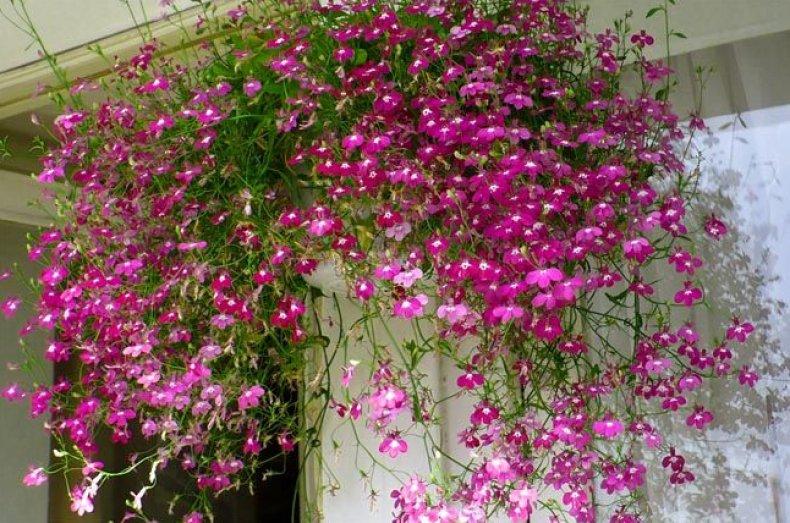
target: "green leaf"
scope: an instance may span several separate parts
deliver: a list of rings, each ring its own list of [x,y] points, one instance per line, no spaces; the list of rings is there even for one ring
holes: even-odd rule
[[[649,18],[653,16],[657,13],[662,11],[665,9],[661,6],[657,6],[659,7],[654,7],[648,10],[647,15],[646,13],[646,18]]]
[[[670,33],[679,38],[686,39],[687,37],[684,33],[673,31],[674,32]]]

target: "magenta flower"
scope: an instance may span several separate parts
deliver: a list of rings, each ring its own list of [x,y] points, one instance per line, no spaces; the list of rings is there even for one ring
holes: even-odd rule
[[[617,419],[605,418],[603,420],[595,421],[592,426],[594,432],[603,437],[609,439],[613,439],[623,433],[624,429],[623,423]]]
[[[470,417],[470,422],[474,425],[489,425],[494,421],[499,419],[500,415],[499,410],[488,402],[484,401],[476,405],[474,410]]]
[[[738,380],[741,385],[746,385],[753,388],[759,379],[758,374],[751,370],[746,366],[744,365],[739,372]]]
[[[694,306],[696,302],[702,299],[703,293],[701,289],[693,286],[693,282],[689,281],[684,281],[684,288],[676,293],[674,297],[675,303],[689,307]]]
[[[249,79],[244,83],[243,88],[244,92],[246,96],[251,98],[255,96],[262,88],[261,82],[256,79]]]
[[[364,278],[357,281],[355,285],[355,293],[356,297],[363,301],[367,301],[374,295],[376,288],[374,284],[369,280]]]
[[[26,397],[26,393],[25,392],[18,383],[13,383],[8,385],[0,392],[0,396],[1,396],[10,402],[15,402],[20,401]]]
[[[257,384],[253,386],[242,390],[242,391],[238,399],[238,406],[240,410],[244,410],[255,407],[260,406],[260,398],[265,395],[265,389]]]
[[[713,421],[714,417],[712,413],[706,410],[701,406],[696,406],[692,414],[689,415],[686,420],[686,424],[691,427],[695,427],[700,430],[704,429],[709,424]]]
[[[484,376],[478,372],[473,372],[471,367],[467,367],[466,372],[457,378],[457,385],[462,388],[468,390],[472,390],[480,386],[482,386],[485,381]]]
[[[545,269],[537,269],[529,272],[525,279],[526,283],[533,285],[537,285],[540,289],[544,289],[550,286],[554,282],[558,282],[563,280],[564,276],[560,270],[556,268],[549,268]]]
[[[469,316],[470,312],[466,304],[462,303],[456,304],[444,304],[438,307],[437,312],[437,317],[446,320],[451,326],[462,322]]]
[[[296,447],[296,443],[292,435],[288,432],[283,432],[278,435],[277,440],[280,447],[283,452],[288,453],[293,451]]]
[[[424,307],[428,302],[428,298],[423,294],[419,294],[413,297],[408,297],[396,302],[393,309],[393,315],[400,318],[409,319],[423,315],[424,311]]]
[[[20,306],[22,302],[21,298],[15,297],[9,297],[0,304],[0,310],[7,319],[14,317]]]
[[[505,323],[524,317],[524,311],[522,307],[511,304],[509,305],[501,305],[494,308],[492,312],[494,318],[498,319],[500,323]]]
[[[405,440],[396,432],[394,432],[389,434],[384,438],[379,446],[379,452],[389,455],[391,458],[395,458],[399,455],[408,451],[408,446]]]
[[[727,328],[726,337],[728,340],[732,340],[744,343],[752,332],[754,331],[754,327],[751,323],[745,322],[742,323],[738,318],[733,318],[732,325]]]
[[[712,238],[716,240],[720,240],[724,236],[727,234],[728,230],[726,226],[722,221],[715,217],[715,215],[711,215],[705,223],[704,227],[707,234]]]

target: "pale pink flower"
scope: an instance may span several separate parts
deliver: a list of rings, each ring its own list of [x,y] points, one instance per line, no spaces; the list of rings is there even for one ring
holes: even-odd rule
[[[420,316],[424,313],[424,307],[428,302],[427,296],[423,294],[419,294],[416,296],[402,299],[396,302],[393,311],[393,316],[409,319]]]
[[[33,465],[29,465],[27,474],[23,477],[23,484],[26,486],[39,486],[46,482],[48,478],[47,474],[42,467],[37,467]]]

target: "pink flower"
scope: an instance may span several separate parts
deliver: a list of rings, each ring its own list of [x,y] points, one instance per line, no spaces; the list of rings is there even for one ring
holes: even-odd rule
[[[536,285],[541,289],[545,289],[554,282],[562,281],[564,277],[563,273],[558,268],[549,268],[545,269],[537,269],[529,272],[524,280],[531,285]]]
[[[93,497],[93,493],[91,489],[78,486],[73,488],[70,494],[71,502],[70,508],[72,512],[76,512],[80,517],[86,513],[90,513],[94,511]]]
[[[395,458],[400,454],[407,452],[408,446],[405,440],[396,431],[386,436],[379,446],[379,452],[389,455],[391,458]]]
[[[689,281],[684,281],[684,288],[677,292],[674,297],[675,303],[683,305],[687,307],[691,307],[703,297],[703,293],[701,289],[693,286],[693,282]]]
[[[122,352],[123,354],[134,358],[138,357],[142,354],[149,354],[152,349],[152,345],[148,343],[134,345],[124,348]]]
[[[356,297],[363,301],[367,301],[374,295],[376,288],[374,284],[369,280],[365,279],[361,279],[356,282],[355,287],[355,293]]]
[[[403,271],[398,274],[394,276],[392,280],[394,284],[401,286],[405,288],[409,288],[417,281],[422,278],[423,274],[422,270],[418,268],[415,268],[408,271]]]
[[[21,298],[15,297],[9,297],[0,304],[0,310],[7,319],[11,318],[15,315],[19,308],[22,302]]]
[[[486,381],[483,375],[477,372],[472,371],[471,367],[467,367],[466,372],[457,378],[457,384],[458,386],[467,390],[472,390],[482,385]]]
[[[641,264],[645,262],[649,256],[653,254],[655,250],[647,239],[640,237],[634,239],[625,241],[623,245],[624,253],[625,257],[628,259],[634,260]]]
[[[707,234],[712,238],[716,240],[720,240],[723,236],[727,234],[728,230],[725,224],[713,215],[711,215],[706,222],[704,227]]]
[[[494,308],[492,312],[493,316],[498,319],[500,323],[506,323],[512,320],[522,318],[524,315],[524,311],[522,307],[511,304],[509,305],[501,305]]]
[[[412,230],[411,226],[408,222],[404,222],[392,226],[385,229],[385,236],[388,238],[392,238],[399,242],[403,240]]]
[[[423,294],[419,294],[414,297],[405,298],[396,302],[394,306],[393,313],[394,316],[408,319],[421,316],[424,312],[424,307],[428,302],[427,296]]]
[[[459,303],[457,304],[444,304],[437,308],[437,316],[441,319],[445,319],[449,324],[454,325],[459,323],[465,320],[470,312],[467,306],[463,303]]]
[[[351,360],[348,365],[342,368],[341,387],[347,388],[354,376],[356,367],[360,362],[353,360]]]
[[[477,404],[469,419],[473,425],[488,425],[500,418],[500,413],[498,409],[486,401]]]
[[[609,418],[597,421],[594,422],[592,426],[594,432],[608,439],[612,439],[623,433],[624,429],[623,423],[616,419]]]
[[[293,451],[296,447],[296,443],[292,435],[288,432],[283,432],[278,435],[277,441],[279,445],[283,452],[288,453]]]
[[[508,496],[508,517],[512,523],[524,523],[530,520],[531,515],[538,498],[538,494],[537,490],[529,486],[526,482],[522,481],[519,486],[511,491]]]
[[[48,286],[56,286],[66,278],[70,272],[64,267],[54,265],[43,270],[40,277],[41,282]]]
[[[686,424],[691,427],[695,427],[701,430],[705,428],[709,424],[713,421],[714,417],[712,413],[706,410],[701,406],[695,406],[693,413],[688,416],[686,420]]]
[[[364,143],[364,138],[361,134],[355,133],[343,138],[342,142],[342,146],[348,151],[352,151],[360,146]]]
[[[244,83],[243,88],[245,95],[249,97],[253,97],[261,90],[262,86],[260,81],[256,79],[249,79]]]
[[[727,340],[734,340],[742,343],[746,341],[749,336],[754,330],[754,326],[750,323],[746,322],[742,323],[738,318],[733,318],[733,322],[731,326],[728,327],[726,334]]]
[[[0,394],[4,398],[9,402],[13,402],[20,401],[26,397],[26,394],[19,384],[13,383],[4,388]]]
[[[265,393],[265,389],[258,385],[254,385],[254,386],[244,389],[238,399],[238,406],[241,411],[255,407],[260,406],[260,399]]]
[[[739,373],[738,380],[741,385],[747,385],[752,388],[754,387],[757,382],[759,378],[758,374],[751,370],[746,366],[744,365],[741,369]]]
[[[42,467],[37,467],[31,464],[28,468],[28,473],[24,476],[23,481],[24,486],[39,486],[46,482],[48,478],[47,474]]]

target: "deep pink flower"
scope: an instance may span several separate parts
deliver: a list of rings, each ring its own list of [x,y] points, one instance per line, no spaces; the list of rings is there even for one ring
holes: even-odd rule
[[[6,299],[0,304],[0,309],[5,317],[9,319],[15,316],[22,302],[20,298],[14,296]]]
[[[375,294],[376,288],[374,284],[369,280],[364,278],[357,281],[355,285],[355,293],[356,297],[363,301],[367,301]]]
[[[617,419],[605,418],[594,422],[592,426],[594,432],[605,438],[610,439],[616,438],[618,436],[623,433],[624,429],[623,423]]]
[[[695,406],[693,413],[688,416],[686,420],[686,424],[691,427],[695,427],[701,430],[706,426],[712,422],[714,418],[712,413],[706,410],[701,406]]]
[[[693,286],[693,282],[689,281],[684,281],[684,288],[676,293],[674,297],[675,303],[683,305],[687,307],[692,307],[697,302],[703,298],[703,293],[701,289]]]
[[[524,280],[531,285],[536,285],[541,289],[545,289],[554,282],[563,281],[564,276],[560,270],[556,268],[549,268],[545,269],[537,269],[529,272]]]
[[[396,431],[387,435],[382,441],[379,446],[379,452],[389,455],[391,458],[395,458],[399,455],[408,451],[408,446],[405,440]]]
[[[705,224],[705,230],[708,235],[712,238],[716,240],[720,240],[723,236],[727,234],[728,230],[725,224],[714,215],[711,215],[708,219]]]
[[[484,376],[478,372],[473,372],[471,367],[467,367],[466,372],[457,378],[457,384],[458,386],[467,390],[472,390],[480,386],[482,386],[485,381]]]
[[[738,380],[741,385],[747,385],[752,388],[754,387],[757,382],[759,378],[757,374],[744,365],[739,372]]]
[[[737,318],[733,318],[732,325],[727,328],[726,336],[728,340],[734,340],[742,343],[746,341],[749,336],[754,330],[754,326],[750,323],[746,322],[742,322]]]
[[[498,409],[486,401],[483,401],[475,406],[474,410],[470,417],[470,422],[474,425],[488,425],[500,418],[500,413]]]

